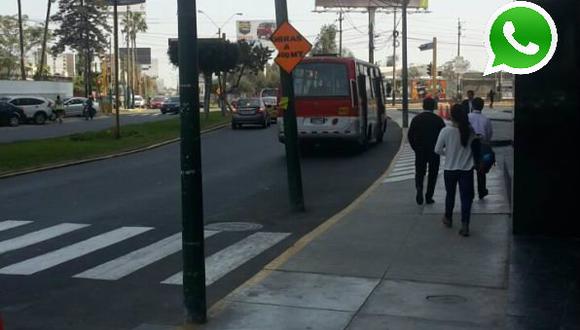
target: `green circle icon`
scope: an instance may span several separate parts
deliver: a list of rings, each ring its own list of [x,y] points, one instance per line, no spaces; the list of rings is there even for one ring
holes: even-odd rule
[[[485,75],[501,71],[505,71],[515,74],[527,74],[535,72],[545,66],[552,58],[556,50],[558,37],[555,23],[549,14],[542,8],[534,4],[523,1],[516,1],[499,9],[490,22],[488,30],[489,36],[487,46],[490,57]]]

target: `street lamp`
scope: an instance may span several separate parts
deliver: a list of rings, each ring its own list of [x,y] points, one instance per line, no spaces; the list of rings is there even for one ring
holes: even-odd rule
[[[221,38],[221,31],[224,26],[228,23],[236,16],[241,16],[244,14],[240,12],[239,12],[232,15],[220,26],[219,27],[216,23],[208,14],[201,10],[198,10],[198,13],[202,14],[208,18],[213,25],[217,28],[218,28],[218,37]]]

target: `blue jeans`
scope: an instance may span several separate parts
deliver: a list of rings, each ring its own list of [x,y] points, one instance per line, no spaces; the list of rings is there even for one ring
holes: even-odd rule
[[[459,189],[461,204],[461,222],[468,224],[470,223],[471,210],[474,197],[474,183],[473,170],[466,171],[456,170],[452,171],[444,170],[444,177],[446,192],[445,215],[448,219],[452,219],[453,211],[455,205],[456,188],[459,183]]]

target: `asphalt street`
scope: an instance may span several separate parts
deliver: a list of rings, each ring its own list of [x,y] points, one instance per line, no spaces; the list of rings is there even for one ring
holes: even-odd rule
[[[104,130],[115,126],[115,116],[110,116],[100,115],[90,122],[79,117],[69,117],[65,118],[64,123],[60,124],[53,122],[48,122],[44,125],[23,124],[17,127],[12,127],[0,126],[0,143],[7,143],[19,141],[50,138],[85,132]],[[167,119],[173,116],[169,114],[163,115],[157,110],[150,110],[152,111],[129,113],[123,113],[120,117],[120,125],[135,124]]]
[[[182,288],[178,280],[181,269],[181,254],[178,234],[181,230],[180,217],[179,144],[170,145],[135,155],[18,177],[0,180],[0,307],[8,329],[133,329],[142,324],[173,324],[183,317]],[[285,166],[284,146],[278,143],[275,126],[269,129],[220,130],[203,136],[204,206],[206,229],[206,264],[208,304],[212,304],[241,284],[305,234],[352,202],[386,170],[400,146],[401,130],[397,124],[390,122],[386,141],[362,153],[351,148],[323,147],[309,151],[302,158],[304,190],[307,212],[297,214],[289,211]]]

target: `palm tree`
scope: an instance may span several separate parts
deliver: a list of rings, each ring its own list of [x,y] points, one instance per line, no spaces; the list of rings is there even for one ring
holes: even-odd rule
[[[42,44],[41,57],[40,65],[36,74],[37,79],[41,78],[44,73],[44,64],[46,56],[46,48],[48,36],[48,27],[50,18],[51,6],[54,1],[55,3],[55,0],[48,0],[46,18],[44,30],[44,32]]]
[[[24,45],[23,26],[22,14],[21,5],[21,0],[17,0],[18,6],[18,11],[19,31],[20,53],[21,80],[26,80],[25,59]]]
[[[135,12],[128,12],[126,16],[122,20],[123,29],[123,33],[127,35],[130,42],[128,46],[127,55],[127,59],[130,63],[129,66],[131,73],[128,72],[128,76],[131,77],[131,87],[134,91],[135,84],[139,85],[139,80],[136,68],[136,52],[135,50],[137,46],[136,43],[137,35],[142,32],[146,32],[148,29],[144,14],[143,13]]]

